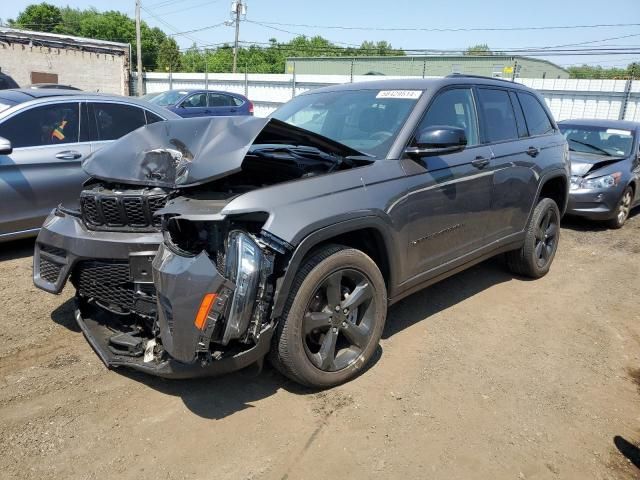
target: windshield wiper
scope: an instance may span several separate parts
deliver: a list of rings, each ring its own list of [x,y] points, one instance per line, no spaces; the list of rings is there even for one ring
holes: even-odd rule
[[[603,153],[604,155],[609,156],[613,156],[612,154],[601,148],[586,142],[579,141],[574,139],[568,139],[568,140],[588,147]]]

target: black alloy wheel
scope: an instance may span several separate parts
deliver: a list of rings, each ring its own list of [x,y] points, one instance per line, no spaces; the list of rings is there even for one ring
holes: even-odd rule
[[[560,212],[558,206],[554,200],[549,198],[541,198],[535,208],[530,218],[525,234],[524,241],[520,248],[506,253],[507,265],[510,271],[516,274],[532,278],[540,278],[548,273],[558,247],[560,235]]]
[[[283,374],[302,385],[317,388],[327,388],[349,381],[361,373],[372,358],[376,350],[385,324],[387,309],[387,291],[385,281],[376,263],[366,254],[360,250],[338,245],[327,245],[318,248],[307,257],[297,271],[287,295],[287,299],[277,325],[269,355],[271,363]]]
[[[353,269],[340,269],[327,276],[320,284],[309,304],[303,318],[302,334],[306,353],[311,361],[318,369],[331,372],[343,369],[353,364],[362,354],[364,349],[369,343],[371,338],[376,306],[373,301],[373,291],[370,281],[363,272]]]
[[[540,268],[544,268],[551,258],[556,249],[559,229],[559,220],[557,210],[552,209],[548,209],[540,221],[535,234],[536,243],[535,244],[535,254],[537,263]]]

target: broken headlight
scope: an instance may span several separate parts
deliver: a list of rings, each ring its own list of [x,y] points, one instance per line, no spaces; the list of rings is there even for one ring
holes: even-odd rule
[[[227,320],[221,344],[226,345],[230,340],[240,338],[246,331],[250,322],[256,297],[258,282],[260,277],[263,258],[262,250],[247,233],[236,230],[229,233],[226,255],[226,268],[225,277],[235,283],[236,287]]]

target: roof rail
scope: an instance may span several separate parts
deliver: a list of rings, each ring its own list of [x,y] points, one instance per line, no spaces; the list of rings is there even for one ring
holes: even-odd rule
[[[498,77],[491,77],[479,75],[467,74],[454,73],[454,74],[447,75],[446,78],[471,78],[484,79],[500,81],[510,83],[516,83],[511,80],[506,79]]]

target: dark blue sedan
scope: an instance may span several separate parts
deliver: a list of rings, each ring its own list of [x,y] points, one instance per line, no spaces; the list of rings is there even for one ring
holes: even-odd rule
[[[188,118],[208,116],[232,116],[253,115],[254,109],[253,103],[248,99],[242,95],[228,92],[209,90],[170,90],[156,95],[147,100],[156,105],[164,107],[184,118]]]

